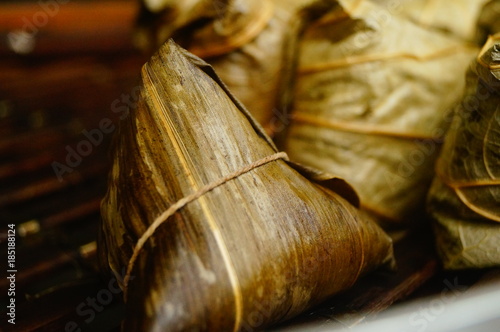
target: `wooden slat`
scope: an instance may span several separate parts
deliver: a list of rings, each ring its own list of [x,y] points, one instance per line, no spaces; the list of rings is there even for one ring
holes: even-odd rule
[[[102,52],[122,50],[131,48],[131,35],[138,9],[138,1],[71,1],[64,3],[55,0],[27,3],[0,3],[0,37],[6,41],[9,34],[18,31],[24,31],[34,38],[35,44],[34,49],[28,53],[39,55],[86,52]],[[0,55],[13,53],[12,49],[3,43],[0,46]],[[53,5],[43,7],[39,3]]]

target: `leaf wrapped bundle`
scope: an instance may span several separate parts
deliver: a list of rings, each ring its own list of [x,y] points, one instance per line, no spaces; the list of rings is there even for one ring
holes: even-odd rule
[[[122,124],[115,142],[113,165],[107,194],[102,204],[102,226],[99,249],[101,260],[118,276],[127,265],[128,276],[121,285],[125,288],[128,314],[122,327],[127,331],[224,331],[253,330],[293,316],[332,295],[351,286],[359,276],[383,264],[393,264],[391,239],[372,221],[362,216],[355,206],[358,197],[342,179],[291,164],[281,155],[261,127],[229,92],[210,66],[169,41],[151,59],[142,70],[143,87],[138,107]]]
[[[151,49],[155,49],[170,37],[192,53],[204,59],[212,65],[218,74],[232,92],[271,134],[277,125],[275,116],[288,102],[297,51],[297,40],[304,26],[310,21],[322,15],[335,4],[335,0],[253,0],[209,1],[198,0],[186,2],[168,0],[161,2],[163,10],[154,19],[148,18],[139,35],[140,43]]]
[[[460,98],[464,87],[464,75],[469,62],[477,52],[462,41],[436,31],[429,31],[396,14],[388,19],[376,19],[383,9],[369,1],[339,1],[341,8],[326,15],[316,24],[305,31],[301,46],[291,123],[284,145],[291,159],[328,172],[334,172],[352,184],[360,196],[362,207],[379,217],[380,221],[399,222],[417,219],[423,215],[426,194],[433,176],[433,166],[449,121],[447,117]]]
[[[437,174],[430,191],[428,201],[428,211],[435,221],[435,230],[437,247],[445,268],[451,269],[472,268],[481,268],[500,265],[500,106],[500,33],[488,40],[468,74],[468,87],[462,103],[457,109],[435,170]]]

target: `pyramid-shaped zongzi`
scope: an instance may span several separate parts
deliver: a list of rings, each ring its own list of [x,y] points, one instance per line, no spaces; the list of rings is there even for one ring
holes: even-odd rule
[[[128,312],[123,328],[128,331],[230,331],[260,328],[292,316],[336,293],[349,287],[364,273],[382,264],[393,262],[391,241],[376,224],[362,217],[355,208],[356,198],[348,185],[340,179],[295,166],[286,160],[286,155],[279,152],[258,124],[230,93],[208,65],[179,47],[169,40],[142,70],[143,87],[138,107],[122,124],[115,142],[114,157],[108,192],[102,204],[101,258],[117,276],[127,266],[129,273],[122,285],[126,293]]]

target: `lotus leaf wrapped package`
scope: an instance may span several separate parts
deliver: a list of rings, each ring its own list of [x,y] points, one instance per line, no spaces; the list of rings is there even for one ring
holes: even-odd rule
[[[495,35],[489,39],[468,72],[467,89],[462,102],[455,112],[452,126],[447,134],[445,143],[437,164],[436,171],[437,175],[431,188],[428,198],[428,210],[435,222],[435,229],[437,248],[445,268],[452,269],[492,267],[500,265],[500,99],[500,35]]]
[[[478,50],[461,40],[434,30],[427,30],[403,17],[395,15],[388,20],[379,21],[374,18],[382,9],[371,1],[339,1],[340,6],[307,29],[301,43],[291,123],[286,136],[284,146],[291,159],[328,172],[334,172],[352,184],[360,196],[362,207],[383,222],[398,224],[422,220],[426,194],[433,176],[433,167],[449,122],[449,115],[459,100],[465,84],[464,76],[467,66]]]

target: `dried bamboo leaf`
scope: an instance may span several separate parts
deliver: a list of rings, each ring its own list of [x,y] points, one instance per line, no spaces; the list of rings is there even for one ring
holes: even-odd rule
[[[231,94],[208,65],[169,41],[160,50],[142,69],[143,87],[138,107],[122,124],[116,139],[108,192],[102,204],[102,234],[99,249],[102,260],[118,275],[128,264],[132,277],[126,288],[128,313],[123,328],[127,331],[222,331],[253,330],[290,317],[333,294],[351,286],[360,275],[382,264],[393,263],[391,241],[375,223],[359,215],[355,207],[342,197],[352,198],[352,192],[342,180],[306,170],[280,159],[268,162],[228,180],[224,177],[257,161],[276,155],[276,147],[258,124]],[[183,201],[187,197],[196,197],[165,220],[156,217]],[[316,180],[330,180],[328,189],[306,178],[294,169],[313,175]],[[199,196],[200,189],[221,180],[222,184]],[[136,245],[145,233],[152,234],[138,252]],[[151,223],[161,225],[151,233]]]
[[[379,13],[379,17],[384,15],[384,19],[393,14],[403,15],[410,18],[414,22],[424,27],[436,29],[452,34],[468,41],[473,41],[476,36],[476,29],[477,21],[483,6],[489,0],[456,0],[452,1],[442,0],[403,0],[399,1],[383,0],[372,0],[379,4],[384,11]]]
[[[436,231],[437,245],[445,267],[450,269],[477,268],[500,265],[500,250],[498,244],[500,240],[500,86],[500,33],[488,40],[468,74],[468,87],[462,103],[455,113],[452,126],[446,137],[446,141],[437,164],[437,175],[429,194],[428,210],[436,222]]]
[[[433,175],[433,167],[448,121],[447,116],[459,99],[463,90],[466,67],[477,51],[462,41],[436,31],[429,31],[395,14],[391,19],[378,22],[372,19],[382,9],[369,1],[339,1],[343,8],[328,13],[316,24],[307,29],[302,40],[292,119],[285,141],[285,148],[292,160],[337,174],[352,184],[360,195],[362,206],[385,221],[406,221],[419,218],[424,211],[425,197]]]
[[[294,72],[297,39],[307,22],[320,16],[335,4],[335,0],[266,0],[262,1],[246,0],[236,0],[223,3],[216,1],[209,1],[212,7],[217,6],[218,14],[207,22],[183,26],[173,26],[161,16],[159,24],[148,24],[149,30],[159,25],[161,31],[148,31],[154,41],[149,43],[154,49],[172,36],[180,45],[209,62],[236,97],[247,107],[257,120],[267,128],[269,133],[274,131],[273,115],[284,107],[288,102],[290,86]],[[203,13],[198,11],[199,16]]]

